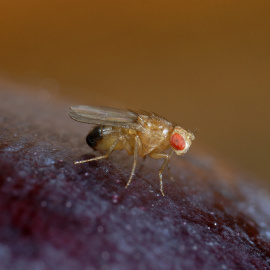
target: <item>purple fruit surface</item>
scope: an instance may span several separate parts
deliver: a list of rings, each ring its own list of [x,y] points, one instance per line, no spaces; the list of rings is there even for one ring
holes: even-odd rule
[[[123,151],[113,153],[108,159],[74,166],[75,161],[100,155],[100,151],[95,152],[86,145],[85,138],[91,126],[73,122],[67,115],[69,103],[33,94],[15,87],[2,84],[0,90],[0,269],[40,270],[53,269],[79,270],[88,269],[116,270],[213,269],[270,269],[270,192],[255,178],[231,168],[211,155],[195,149],[183,157],[174,156],[171,165],[171,172],[175,182],[170,181],[168,173],[164,171],[164,198],[159,191],[158,169],[162,163],[149,158],[144,161],[140,160],[133,181],[126,190],[125,185],[131,170],[133,159]]]

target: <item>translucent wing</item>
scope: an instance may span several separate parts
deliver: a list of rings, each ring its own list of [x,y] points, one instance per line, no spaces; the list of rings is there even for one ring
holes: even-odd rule
[[[103,125],[107,125],[120,127],[134,129],[139,130],[143,127],[137,122],[137,114],[131,111],[125,110],[115,109],[106,107],[86,106],[80,105],[78,106],[72,106],[71,109],[72,110],[68,115],[73,119],[77,121],[90,124]]]

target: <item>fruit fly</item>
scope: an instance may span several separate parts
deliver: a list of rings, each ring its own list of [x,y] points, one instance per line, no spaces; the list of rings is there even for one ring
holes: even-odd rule
[[[75,162],[75,164],[79,164],[107,158],[114,150],[121,150],[126,149],[127,153],[134,156],[134,160],[130,177],[125,187],[129,186],[134,175],[136,165],[138,156],[142,157],[149,156],[155,159],[165,159],[159,170],[160,188],[160,193],[164,196],[163,188],[162,173],[169,162],[173,154],[182,155],[188,151],[192,142],[195,138],[193,134],[185,130],[181,127],[170,122],[154,113],[150,113],[142,111],[125,110],[115,109],[106,107],[84,106],[80,105],[78,106],[72,106],[69,115],[71,118],[82,123],[95,124],[96,126],[86,137],[87,144],[95,150],[103,150],[108,151],[104,155],[85,160]],[[172,147],[169,153],[162,152]]]

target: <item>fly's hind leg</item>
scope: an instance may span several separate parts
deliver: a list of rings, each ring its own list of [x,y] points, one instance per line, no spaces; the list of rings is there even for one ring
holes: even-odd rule
[[[101,156],[89,159],[80,161],[77,161],[73,164],[80,164],[93,161],[107,158],[112,152],[114,150],[118,143],[122,138],[122,136],[121,136],[111,145],[106,154]]]
[[[170,154],[160,153],[154,153],[150,154],[151,157],[155,159],[160,159],[164,158],[165,159],[160,169],[159,170],[160,186],[160,191],[163,196],[165,196],[164,192],[163,191],[163,179],[162,172],[163,172],[165,168],[168,164],[174,152],[172,149],[172,152]]]
[[[134,160],[132,169],[130,177],[125,187],[127,188],[130,184],[133,176],[134,176],[135,168],[137,163],[137,159],[139,150],[139,147],[141,147],[141,142],[139,136],[136,136],[135,139],[134,154]]]

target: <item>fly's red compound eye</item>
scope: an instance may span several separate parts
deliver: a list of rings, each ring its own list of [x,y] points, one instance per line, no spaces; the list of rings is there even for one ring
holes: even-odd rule
[[[172,147],[176,150],[184,150],[186,145],[185,138],[184,140],[183,136],[177,133],[175,133],[171,136],[170,141],[170,143]]]

